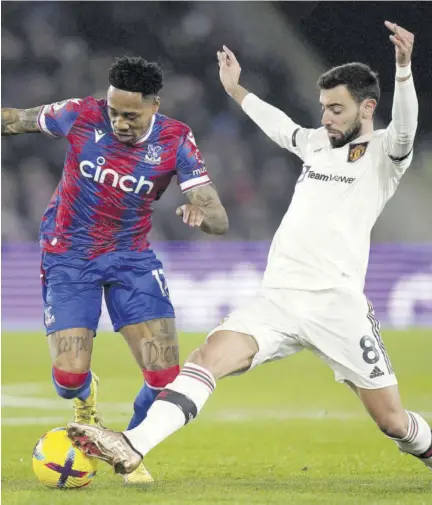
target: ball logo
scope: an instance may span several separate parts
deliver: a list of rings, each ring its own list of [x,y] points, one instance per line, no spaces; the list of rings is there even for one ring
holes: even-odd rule
[[[139,194],[142,189],[146,195],[152,191],[154,184],[143,176],[140,176],[139,179],[131,175],[121,175],[113,169],[107,168],[103,168],[106,162],[106,158],[99,156],[96,161],[96,164],[87,160],[82,161],[79,166],[81,174],[85,177],[91,179],[100,184],[108,184],[115,188],[119,187],[123,192]]]

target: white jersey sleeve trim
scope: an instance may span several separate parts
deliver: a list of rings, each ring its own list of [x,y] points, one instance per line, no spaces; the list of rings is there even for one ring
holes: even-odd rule
[[[190,180],[186,181],[180,184],[180,187],[182,191],[190,190],[190,189],[203,185],[207,184],[211,182],[210,178],[206,175]]]
[[[50,137],[52,137],[57,138],[58,136],[52,133],[48,128],[46,124],[46,117],[47,110],[45,110],[51,106],[48,105],[44,105],[46,106],[41,107],[37,119],[38,125],[40,130],[44,133]]]

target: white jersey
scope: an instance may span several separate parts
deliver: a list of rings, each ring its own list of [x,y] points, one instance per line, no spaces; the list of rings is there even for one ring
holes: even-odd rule
[[[389,127],[358,138],[352,143],[339,148],[332,148],[325,129],[309,129],[301,128],[282,112],[250,93],[242,102],[242,109],[277,143],[300,157],[304,163],[302,173],[298,180],[291,204],[272,241],[263,283],[265,287],[318,290],[341,286],[351,286],[357,289],[363,289],[368,262],[371,230],[389,198],[394,194],[401,177],[412,161],[412,148],[417,122],[417,101],[412,78],[407,81],[396,84],[393,119]]]

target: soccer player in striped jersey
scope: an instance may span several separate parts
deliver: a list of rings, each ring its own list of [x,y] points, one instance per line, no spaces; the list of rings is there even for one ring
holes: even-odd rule
[[[150,247],[148,236],[151,229],[152,206],[163,194],[174,176],[188,201],[175,211],[184,223],[210,234],[224,234],[228,228],[228,218],[210,178],[191,129],[186,124],[159,113],[159,93],[163,84],[163,75],[159,65],[134,57],[122,57],[115,61],[109,71],[109,86],[106,100],[93,98],[71,99],[26,110],[7,108],[1,111],[2,136],[42,131],[51,138],[67,138],[68,144],[61,180],[43,217],[40,232],[40,241],[42,253],[41,272],[46,331],[53,363],[52,376],[57,393],[63,398],[74,399],[75,422],[97,425],[96,402],[98,379],[90,369],[93,344],[101,311],[102,296],[104,295],[114,329],[124,336],[143,374],[145,383],[136,398],[129,430],[141,423],[158,393],[176,378],[179,371],[179,351],[173,309],[162,264]],[[128,478],[128,482],[147,482],[153,479],[141,464]]]
[[[71,423],[68,427],[69,436],[88,453],[113,464],[118,473],[132,472],[152,448],[196,416],[214,390],[217,379],[243,372],[263,363],[287,357],[308,347],[335,371],[336,380],[346,383],[354,390],[379,428],[405,452],[414,456],[432,470],[432,429],[420,414],[403,409],[396,378],[381,338],[372,306],[363,293],[372,227],[411,162],[418,112],[418,104],[411,72],[411,57],[414,35],[393,23],[386,22],[396,53],[396,73],[392,120],[386,130],[374,130],[373,117],[380,91],[377,76],[365,64],[353,63],[334,68],[322,75],[319,81],[323,128],[303,129],[282,112],[263,101],[239,85],[240,67],[233,53],[227,48],[218,53],[221,81],[226,91],[264,132],[278,144],[299,156],[304,162],[303,174],[299,178],[291,204],[274,238],[270,251],[262,288],[256,299],[236,310],[211,332],[205,344],[191,354],[178,377],[161,392],[142,423],[134,429],[119,433]]]

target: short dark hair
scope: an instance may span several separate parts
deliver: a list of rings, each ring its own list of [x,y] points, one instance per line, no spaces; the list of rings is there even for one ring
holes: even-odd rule
[[[320,76],[317,84],[320,89],[328,90],[340,85],[345,85],[355,101],[359,103],[366,99],[373,99],[379,102],[380,96],[380,88],[378,74],[372,70],[368,65],[358,62],[354,62],[338,66],[331,69]]]
[[[163,73],[161,68],[158,63],[147,61],[141,57],[122,56],[116,59],[109,70],[109,84],[118,89],[134,92],[140,92],[145,97],[151,95],[157,95],[163,86]]]

